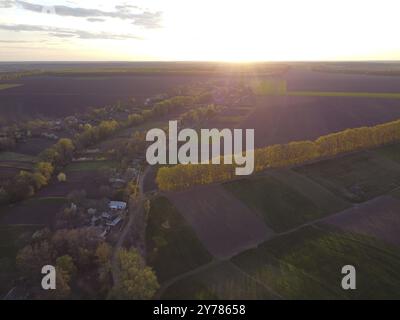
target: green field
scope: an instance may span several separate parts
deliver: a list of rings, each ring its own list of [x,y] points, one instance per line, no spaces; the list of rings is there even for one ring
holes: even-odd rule
[[[390,191],[400,185],[400,166],[395,162],[383,157],[377,157],[371,152],[360,152],[358,153],[319,162],[294,169],[297,173],[304,174],[318,183],[340,196],[354,202],[362,202],[383,194]]]
[[[0,90],[6,90],[8,89],[18,87],[23,85],[21,84],[0,84]]]
[[[224,300],[247,299],[255,300],[257,299],[264,300],[277,298],[269,289],[253,280],[230,262],[223,262],[216,265],[212,266],[195,275],[188,277],[181,281],[179,281],[168,288],[164,293],[162,299],[195,299],[200,300],[219,299]]]
[[[387,245],[380,241],[368,237],[318,229],[311,227],[306,227],[288,235],[281,236],[265,243],[254,249],[243,253],[231,259],[237,266],[260,282],[269,286],[276,292],[288,299],[396,299],[400,299],[400,249]],[[341,270],[344,265],[354,265],[357,272],[357,290],[342,291],[341,284],[342,277]]]
[[[393,145],[389,145],[381,147],[377,149],[373,150],[373,152],[379,155],[387,158],[393,161],[400,163],[400,144],[395,144]]]
[[[35,217],[46,216],[50,215],[51,216],[55,215],[57,211],[61,206],[67,202],[67,199],[63,197],[35,197],[18,203],[0,207],[0,218],[5,216],[14,217],[18,220],[18,225],[19,223],[23,224],[25,220],[37,220],[33,218]],[[34,224],[37,222],[28,222]]]
[[[159,197],[151,201],[151,208],[149,214],[146,236],[149,263],[155,269],[160,282],[165,281],[177,275],[188,271],[206,263],[211,260],[211,256],[202,245],[191,228],[177,211],[175,207],[164,197]]]
[[[90,171],[103,170],[116,167],[117,163],[113,161],[110,161],[106,160],[104,161],[86,161],[74,162],[68,165],[64,170],[65,172],[80,171]]]
[[[290,91],[286,93],[286,94],[290,96],[300,96],[323,97],[358,97],[373,98],[396,99],[400,99],[400,93],[385,93],[363,92],[352,92],[318,91]]]
[[[260,213],[266,221],[267,225],[277,232],[281,232],[289,230],[310,221],[323,217],[326,213],[309,199],[292,188],[271,176],[265,176],[251,179],[244,179],[224,184],[224,187],[236,197],[245,203],[246,205]]]
[[[0,161],[11,162],[37,162],[37,157],[32,156],[19,153],[9,152],[0,152]]]
[[[347,208],[352,204],[335,195],[331,192],[306,176],[298,173],[290,169],[280,169],[278,170],[272,170],[267,173],[277,179],[283,183],[289,186],[301,194],[309,199],[320,208],[327,214],[335,213],[343,210]]]

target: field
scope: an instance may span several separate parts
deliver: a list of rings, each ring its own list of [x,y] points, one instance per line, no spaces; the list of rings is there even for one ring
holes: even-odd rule
[[[67,179],[67,182],[59,182],[55,179],[45,188],[41,189],[37,194],[38,196],[43,197],[65,197],[73,191],[85,190],[88,198],[101,198],[100,190],[101,186],[108,184],[108,180],[104,174],[103,170],[95,170],[94,165],[86,171],[85,169],[89,167],[86,165],[84,166],[74,166],[69,170],[65,171]],[[98,169],[107,168],[107,167],[96,166]]]
[[[264,176],[251,179],[244,179],[224,184],[224,187],[244,203],[258,212],[264,219],[267,225],[271,227],[276,232],[283,232],[292,229],[310,221],[318,219],[331,212],[326,205],[326,208],[319,207],[309,198],[296,191],[295,189],[271,176]]]
[[[312,71],[311,68],[299,66],[290,69],[283,77],[287,82],[288,90],[291,91],[317,91],[328,92],[332,91],[339,92],[366,92],[389,93],[393,93],[400,92],[400,77],[348,74],[317,72]],[[358,65],[366,65],[361,63]]]
[[[318,162],[318,163],[307,165],[295,169],[296,172],[304,174],[318,183],[340,196],[354,202],[362,202],[385,193],[397,187],[400,183],[400,167],[398,163],[386,158],[377,156],[371,152],[360,152],[358,153],[344,156],[333,159]]]
[[[353,97],[374,98],[395,99],[399,99],[400,97],[400,93],[384,93],[362,92],[345,92],[325,91],[327,92],[321,91],[291,91],[287,93],[290,96],[306,96],[329,97]]]
[[[204,245],[213,256],[220,258],[224,258],[229,257],[247,248],[258,244],[274,234],[270,228],[265,225],[261,217],[247,207],[220,186],[209,186],[192,189],[193,190],[170,194],[167,196],[193,228],[197,235]]]
[[[400,299],[400,249],[399,226],[400,192],[396,185],[399,169],[398,157],[399,145],[391,145],[369,151],[359,152],[290,169],[274,169],[247,179],[242,179],[222,184],[236,199],[235,207],[245,204],[263,217],[266,225],[275,231],[263,243],[253,245],[251,249],[241,248],[229,260],[217,261],[177,278],[161,292],[162,299],[343,299]],[[210,191],[203,210],[199,211],[201,194],[195,189],[170,195],[179,211],[189,220],[195,230],[202,223],[208,223],[210,229],[217,224],[206,216],[213,212],[216,217],[214,197],[222,198],[217,191],[218,185],[199,188]],[[357,271],[357,290],[344,291],[341,287],[342,274],[340,269],[345,265],[354,265]],[[209,246],[207,238],[198,236],[205,246]],[[226,210],[231,211],[229,201],[224,199]],[[225,228],[219,223],[220,234],[226,234]],[[191,203],[193,207],[181,206],[182,202]],[[191,209],[195,218],[186,216]]]
[[[358,206],[348,209],[324,220],[324,223],[338,227],[346,231],[374,237],[391,244],[400,246],[400,200],[387,196],[381,196]]]
[[[91,107],[99,107],[115,103],[119,100],[124,101],[128,101],[134,96],[140,103],[151,96],[166,92],[171,89],[179,85],[186,84],[198,80],[198,77],[194,76],[154,75],[151,74],[147,75],[133,75],[127,76],[115,75],[102,78],[81,77],[72,75],[67,77],[59,76],[33,76],[24,78],[19,81],[24,85],[10,90],[0,90],[0,99],[2,102],[2,116],[6,116],[13,119],[18,118],[26,118],[33,115],[38,116],[42,115],[48,117],[61,117],[84,111]]]
[[[200,266],[210,261],[211,257],[199,241],[191,228],[181,216],[167,198],[161,197],[151,200],[151,208],[149,214],[147,230],[146,234],[147,238],[147,247],[149,258],[149,262],[156,272],[159,280],[162,282],[167,280],[174,276],[183,273]]]
[[[78,171],[78,172],[83,171],[99,171],[115,167],[116,163],[112,161],[108,161],[107,160],[103,161],[84,161],[74,162],[68,165],[64,170],[66,173]]]
[[[320,136],[350,128],[372,125],[395,120],[400,118],[400,100],[396,99],[388,99],[357,97],[326,97],[290,96],[272,97],[260,97],[252,113],[239,125],[242,129],[251,128],[255,129],[255,147],[262,147],[275,144],[301,140],[314,139]]]
[[[0,90],[5,90],[18,87],[22,85],[18,84],[1,84],[0,82]]]
[[[26,224],[47,225],[51,225],[56,214],[62,206],[66,203],[66,199],[62,197],[35,197],[13,205],[2,206],[0,210],[0,225],[9,224]]]
[[[268,284],[273,290],[288,299],[329,299],[333,298],[346,299],[392,299],[400,297],[400,276],[398,272],[400,265],[400,249],[385,244],[378,240],[367,237],[340,232],[331,232],[310,227],[306,227],[294,233],[276,238],[252,250],[246,252],[232,259],[235,264],[245,272],[262,283]],[[357,270],[358,285],[357,290],[343,291],[340,286],[342,275],[340,271],[343,266],[349,264],[355,266]]]
[[[34,156],[38,155],[43,151],[51,146],[55,143],[55,141],[44,138],[31,138],[24,142],[18,143],[14,151],[18,153]]]
[[[190,299],[207,300],[211,299],[232,300],[239,299],[250,300],[259,299],[264,300],[277,299],[276,295],[263,285],[255,281],[249,276],[244,273],[234,265],[228,262],[223,262],[212,266],[193,276],[191,276],[182,281],[177,282],[166,290],[162,296],[163,299]]]
[[[0,152],[0,162],[14,162],[12,161],[21,162],[36,162],[37,160],[37,158],[33,156],[18,153],[10,152]]]

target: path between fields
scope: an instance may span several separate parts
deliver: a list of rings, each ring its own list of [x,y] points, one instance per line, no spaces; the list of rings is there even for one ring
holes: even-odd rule
[[[216,259],[204,265],[198,267],[185,273],[179,275],[163,283],[157,295],[157,298],[160,298],[165,292],[168,288],[177,282],[182,280],[186,278],[197,274],[207,269],[224,261],[230,261],[231,257],[225,257],[227,258]],[[305,227],[310,226],[314,226],[317,224],[327,222],[336,216],[341,216],[350,209],[347,209],[330,215],[311,221],[305,223],[289,230],[275,234],[266,241],[269,241],[280,236],[287,235],[295,232]],[[248,250],[257,248],[259,244],[257,244],[252,247],[245,248],[234,255],[238,255]],[[265,286],[273,295],[279,298],[281,296],[275,292],[270,288]],[[250,278],[252,278],[252,276],[248,274],[243,270],[240,271],[244,274]],[[363,203],[366,204],[375,200],[375,198]],[[352,207],[356,207],[360,204],[353,204]]]
[[[139,192],[138,197],[129,201],[128,217],[128,221],[123,229],[113,250],[111,265],[111,271],[114,284],[116,286],[119,282],[119,271],[117,257],[118,250],[122,247],[127,236],[132,229],[132,227],[137,218],[144,217],[143,213],[144,209],[143,202],[145,198],[143,192],[143,186],[146,175],[149,173],[151,167],[146,167],[142,174],[139,174],[138,182]]]

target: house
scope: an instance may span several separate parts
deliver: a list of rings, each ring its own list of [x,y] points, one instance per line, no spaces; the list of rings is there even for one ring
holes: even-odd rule
[[[108,221],[106,225],[109,226],[114,227],[119,224],[122,220],[123,219],[119,216],[117,217],[113,220],[114,221],[109,222]]]
[[[125,210],[127,206],[127,203],[126,202],[118,201],[110,201],[109,204],[109,208],[112,210]]]
[[[105,212],[103,212],[101,216],[103,219],[111,219],[112,217],[113,216],[109,213]]]

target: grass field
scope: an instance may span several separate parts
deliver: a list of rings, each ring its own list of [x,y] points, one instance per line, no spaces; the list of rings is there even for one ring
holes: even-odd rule
[[[288,235],[281,236],[263,244],[234,258],[232,262],[260,282],[270,286],[273,290],[288,299],[329,299],[333,298],[352,299],[400,299],[400,249],[387,245],[380,241],[369,237],[340,232],[316,229],[312,227],[307,227]],[[354,265],[357,273],[357,290],[344,291],[341,287],[342,274],[341,270],[344,265]]]
[[[151,207],[149,215],[146,237],[150,265],[155,269],[160,283],[172,277],[195,268],[210,261],[211,257],[197,238],[194,232],[177,211],[173,205],[165,197],[159,197],[151,201]]]
[[[335,193],[353,202],[362,202],[370,199],[390,191],[400,185],[400,166],[395,162],[385,158],[376,156],[370,152],[360,152],[358,153],[323,161],[313,164],[303,166],[295,169],[296,172],[304,174],[318,183]]]
[[[104,170],[110,168],[116,167],[117,163],[113,161],[109,161],[108,160],[104,161],[86,161],[74,162],[68,165],[64,170],[65,172],[78,171],[89,171]]]
[[[37,161],[37,157],[20,153],[8,152],[0,152],[0,161],[11,162],[15,161],[18,162],[18,161],[23,162],[35,162]]]
[[[265,176],[251,179],[244,179],[224,184],[224,187],[248,206],[259,212],[263,217],[267,225],[277,232],[283,232],[312,220],[320,218],[325,214],[323,210],[316,205],[308,198],[298,192],[294,189],[271,176]]]
[[[48,224],[52,222],[52,218],[56,215],[57,212],[67,200],[63,197],[35,197],[13,205],[3,206],[0,209],[0,224]]]
[[[377,154],[387,158],[393,161],[400,163],[400,144],[393,144],[395,145],[390,145],[384,146],[374,150],[373,152]]]
[[[307,176],[299,174],[291,169],[281,169],[277,170],[272,170],[267,173],[274,178],[289,186],[301,194],[309,199],[327,214],[332,213],[338,212],[343,210],[351,205],[350,203],[335,195],[331,192],[312,180],[307,177]]]
[[[12,88],[18,87],[22,85],[20,84],[0,84],[0,90],[6,90]]]
[[[260,299],[264,300],[277,298],[264,286],[259,284],[252,279],[232,264],[228,262],[222,262],[203,271],[195,275],[178,282],[168,288],[162,297],[164,299],[196,299],[200,300],[213,299],[229,300],[242,299]]]
[[[333,92],[327,91],[289,91],[286,95],[293,96],[297,96],[320,97],[354,97],[373,98],[396,99],[400,99],[400,93],[386,93],[364,92],[339,92],[331,91]]]

